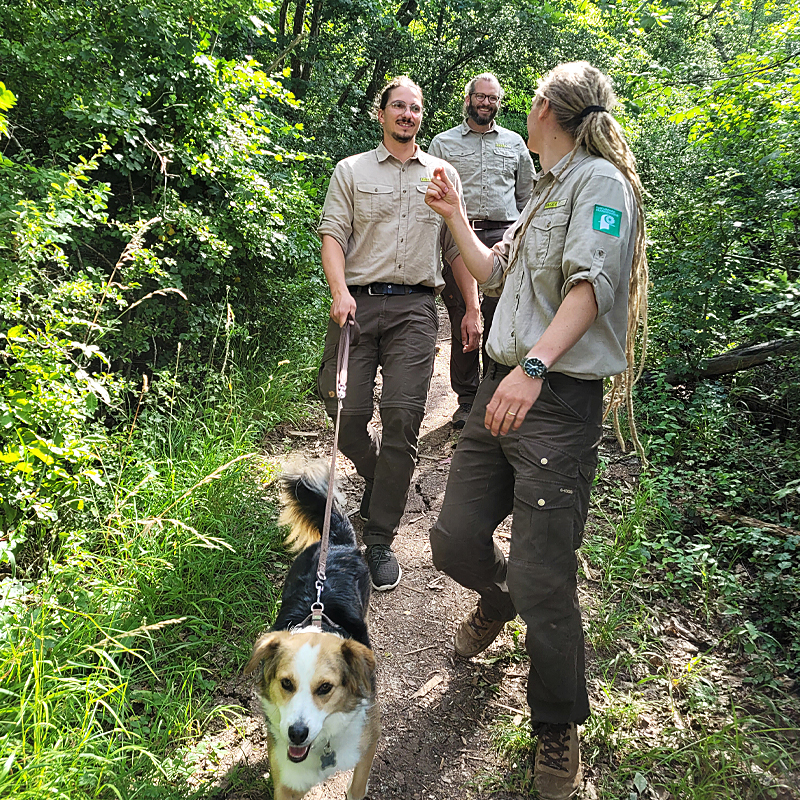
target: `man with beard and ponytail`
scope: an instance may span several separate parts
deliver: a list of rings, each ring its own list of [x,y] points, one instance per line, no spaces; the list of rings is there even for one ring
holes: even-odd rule
[[[468,219],[479,240],[489,248],[500,241],[508,227],[516,220],[531,195],[533,167],[529,152],[521,136],[496,124],[494,120],[501,106],[504,92],[496,76],[489,72],[476,75],[466,86],[464,92],[463,123],[434,137],[428,152],[453,164],[461,178]],[[462,429],[471,409],[480,379],[479,349],[481,342],[479,311],[483,314],[483,370],[488,362],[485,348],[498,298],[484,296],[479,307],[477,285],[469,280],[466,293],[461,292],[452,272],[444,266],[445,289],[442,296],[451,322],[452,340],[450,363],[450,382],[459,404],[453,416],[453,428]]]
[[[644,358],[648,280],[642,190],[633,155],[612,110],[617,102],[608,77],[584,61],[559,65],[540,81],[528,119],[528,145],[541,162],[530,202],[500,243],[488,250],[476,237],[463,213],[456,186],[438,169],[428,191],[427,203],[445,218],[465,263],[484,291],[500,296],[487,346],[491,361],[453,457],[441,513],[430,534],[434,566],[479,595],[477,605],[455,631],[456,654],[467,659],[485,650],[518,613],[526,625],[525,647],[530,659],[527,694],[537,746],[534,764],[534,785],[541,800],[565,800],[579,791],[582,775],[577,728],[590,714],[584,664],[584,638],[577,587],[577,548],[581,545],[602,432],[604,378],[612,378],[612,399],[625,401],[633,440],[641,455],[633,421],[632,388]],[[509,514],[513,514],[509,556],[493,540],[494,530]],[[641,325],[643,343],[637,359],[635,346]]]
[[[332,419],[336,414],[336,357],[341,328],[351,315],[360,326],[360,339],[350,350],[347,391],[341,414],[339,447],[367,483],[359,511],[365,522],[363,536],[373,587],[384,592],[398,585],[402,573],[391,545],[399,526],[415,466],[418,437],[433,369],[438,323],[435,295],[444,287],[440,257],[442,249],[458,275],[473,283],[441,218],[425,204],[426,190],[437,168],[460,188],[458,174],[450,165],[423,152],[415,142],[424,110],[421,88],[406,76],[399,76],[386,85],[376,100],[374,113],[384,132],[378,148],[339,161],[331,179],[317,232],[322,240],[322,263],[332,296],[328,328],[318,380],[318,390]],[[370,424],[373,413],[373,395],[378,365],[382,371],[380,410],[382,433],[379,437]]]

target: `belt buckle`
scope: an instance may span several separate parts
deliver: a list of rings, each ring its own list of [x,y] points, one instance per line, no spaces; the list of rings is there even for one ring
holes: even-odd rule
[[[373,292],[373,288],[374,284],[369,284],[367,287],[367,294],[371,296],[377,296],[383,293]]]
[[[480,223],[484,221],[485,220],[481,220],[475,219],[474,220],[470,220],[470,225],[473,231],[477,230],[481,230],[480,229],[475,227],[476,223]]]

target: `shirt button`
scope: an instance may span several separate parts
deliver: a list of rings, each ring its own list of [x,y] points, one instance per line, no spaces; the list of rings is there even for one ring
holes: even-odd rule
[[[542,465],[546,465],[548,463],[548,459],[546,458],[541,458],[540,462]]]
[[[400,238],[400,242],[402,242],[405,240],[402,238]]]
[[[537,502],[537,504],[541,507],[545,505],[545,500],[540,498]]]
[[[404,214],[401,215],[404,219],[406,216],[405,212]]]
[[[598,254],[600,257],[604,257],[605,255],[605,251],[601,249],[602,250],[598,250]]]
[[[407,190],[405,189],[403,189],[403,193],[406,193]]]

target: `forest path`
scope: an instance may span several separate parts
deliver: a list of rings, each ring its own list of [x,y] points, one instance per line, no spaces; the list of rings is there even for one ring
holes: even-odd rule
[[[492,748],[491,731],[500,717],[519,726],[528,722],[525,694],[527,663],[523,649],[524,625],[518,620],[509,624],[491,647],[479,657],[470,661],[455,658],[452,641],[457,624],[473,607],[476,596],[437,571],[432,564],[428,534],[442,504],[451,457],[458,438],[450,420],[458,402],[449,385],[450,329],[445,308],[439,303],[440,331],[433,379],[421,432],[418,463],[401,526],[393,546],[404,573],[395,591],[373,593],[369,617],[371,638],[378,665],[377,683],[383,730],[370,778],[370,798],[414,800],[466,800],[477,797],[490,781],[494,800],[516,800],[530,796],[503,790],[503,772],[509,768]],[[217,767],[217,784],[222,796],[230,800],[261,797],[269,767],[260,709],[250,679],[239,678],[229,684],[223,699],[249,708],[252,718],[216,739],[216,753],[226,750]],[[275,434],[287,452],[284,459],[330,457],[332,426],[321,417],[315,422],[306,421],[300,431],[285,427]],[[337,461],[337,481],[359,536],[363,525],[357,513],[364,484],[349,461],[339,453]],[[342,773],[308,792],[308,800],[342,800],[351,773]],[[499,543],[507,546],[510,533],[510,517],[496,530]]]

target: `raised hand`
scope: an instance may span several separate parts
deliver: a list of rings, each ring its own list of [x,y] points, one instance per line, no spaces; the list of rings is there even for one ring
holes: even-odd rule
[[[434,169],[433,177],[429,184],[425,197],[425,202],[435,211],[446,219],[451,218],[458,210],[460,206],[460,199],[457,191],[447,175],[443,167],[439,166]]]

